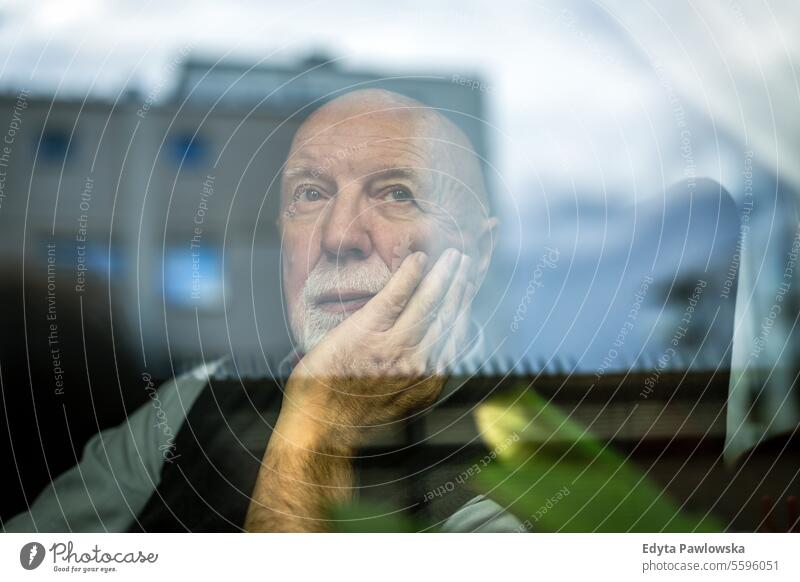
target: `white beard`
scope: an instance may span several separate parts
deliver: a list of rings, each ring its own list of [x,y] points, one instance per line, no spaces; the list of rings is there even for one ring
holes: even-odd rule
[[[344,289],[351,289],[373,294],[379,292],[390,280],[392,273],[386,264],[375,255],[374,259],[348,264],[337,264],[321,259],[309,275],[300,294],[300,298],[290,317],[290,322],[297,349],[303,353],[308,353],[333,329],[353,313],[334,313],[321,309],[316,303],[317,298],[328,292]]]

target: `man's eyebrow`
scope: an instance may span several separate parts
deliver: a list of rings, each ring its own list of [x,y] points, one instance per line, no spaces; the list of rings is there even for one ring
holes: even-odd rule
[[[421,176],[414,168],[410,167],[386,166],[386,167],[376,170],[367,174],[366,179],[367,183],[371,184],[378,181],[397,179],[405,179],[418,183],[422,182]],[[285,168],[283,172],[283,181],[308,180],[318,180],[333,183],[334,181],[324,167],[320,166],[314,167],[303,165]]]
[[[381,180],[402,179],[406,179],[418,182],[421,182],[421,177],[417,171],[410,167],[389,167],[375,171],[369,174],[368,180],[370,183]]]
[[[298,166],[285,168],[283,172],[283,180],[308,179],[319,179],[328,181],[332,181],[324,168],[320,167]]]

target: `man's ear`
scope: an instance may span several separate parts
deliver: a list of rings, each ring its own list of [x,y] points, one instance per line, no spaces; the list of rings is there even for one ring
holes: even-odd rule
[[[499,219],[496,217],[489,217],[483,224],[476,238],[477,252],[475,270],[476,280],[479,286],[482,284],[491,261],[496,242],[496,230],[499,224]]]

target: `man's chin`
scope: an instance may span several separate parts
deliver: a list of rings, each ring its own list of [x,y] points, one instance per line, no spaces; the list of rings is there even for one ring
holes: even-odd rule
[[[307,353],[325,339],[325,337],[345,320],[359,309],[332,311],[328,311],[316,306],[312,311],[306,314],[303,337],[302,341],[299,342],[302,348],[304,353]]]

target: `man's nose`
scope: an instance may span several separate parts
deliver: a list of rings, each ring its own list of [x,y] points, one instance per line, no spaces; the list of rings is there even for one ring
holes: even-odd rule
[[[372,242],[369,230],[369,210],[359,203],[359,197],[341,191],[329,202],[322,228],[322,250],[331,257],[340,260],[347,260],[348,258],[361,259],[368,257],[372,251]]]

